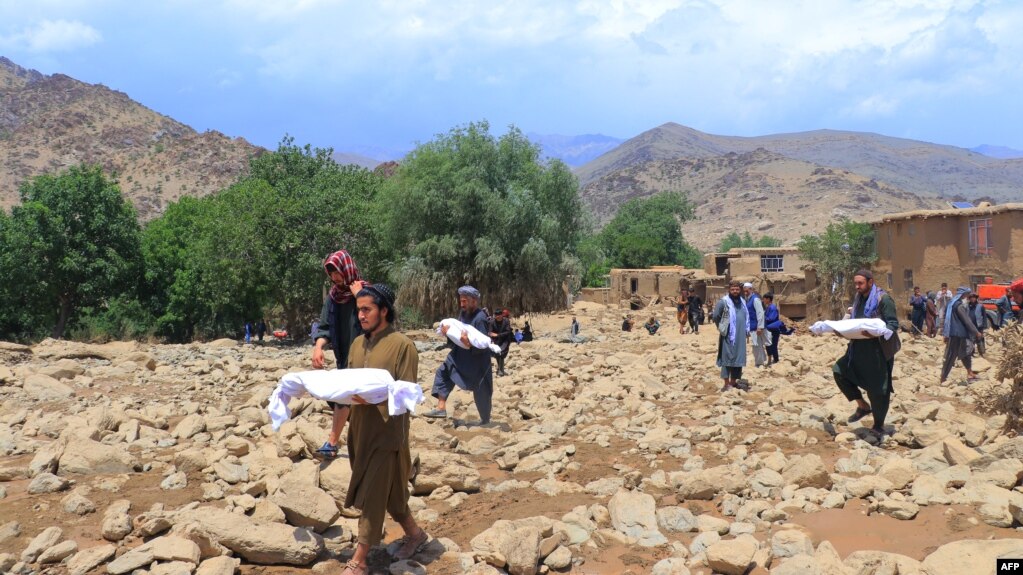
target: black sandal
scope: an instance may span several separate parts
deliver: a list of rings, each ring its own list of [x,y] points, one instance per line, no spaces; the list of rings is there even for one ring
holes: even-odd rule
[[[864,417],[872,413],[871,409],[865,409],[858,407],[856,410],[847,420],[848,423],[854,423],[858,421]]]

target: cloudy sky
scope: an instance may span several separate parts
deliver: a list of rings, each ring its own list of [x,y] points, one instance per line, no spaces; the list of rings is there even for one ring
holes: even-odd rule
[[[359,147],[404,148],[463,123],[486,118],[500,133],[507,124],[544,135],[598,133],[627,138],[668,121],[723,135],[756,135],[827,128],[866,131],[967,147],[988,143],[1023,149],[1023,2],[1015,0],[492,0],[475,2],[436,0],[0,0],[0,53],[23,66],[106,85],[200,130],[213,129],[272,148],[286,132],[300,142],[343,150]]]

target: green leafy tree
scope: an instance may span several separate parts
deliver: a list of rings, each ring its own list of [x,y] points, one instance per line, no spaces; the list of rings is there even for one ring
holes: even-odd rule
[[[5,220],[3,267],[10,268],[12,258],[25,264],[16,273],[18,289],[28,293],[16,302],[22,309],[19,322],[30,321],[36,326],[51,326],[50,335],[59,339],[76,319],[78,311],[86,307],[100,307],[109,299],[136,286],[141,270],[140,232],[134,209],[122,196],[116,184],[106,178],[99,166],[76,166],[57,175],[42,175],[25,182],[20,189],[21,203],[13,208],[9,219]]]
[[[686,242],[681,231],[681,224],[694,218],[694,207],[683,192],[662,192],[646,198],[635,198],[623,204],[613,219],[601,231],[601,243],[611,267],[622,268],[645,268],[657,265],[681,265],[687,267],[697,267],[700,262],[700,253]]]
[[[782,245],[782,241],[780,239],[767,235],[754,239],[748,231],[741,235],[736,232],[732,232],[723,238],[719,248],[719,252],[727,252],[734,248],[778,247]]]
[[[382,179],[366,169],[336,165],[329,150],[298,147],[287,136],[277,149],[252,160],[248,177],[218,194],[200,199],[185,198],[168,207],[163,216],[151,222],[145,229],[143,247],[147,263],[147,291],[157,312],[157,333],[176,341],[236,334],[246,321],[258,321],[269,309],[281,314],[290,333],[304,332],[305,321],[320,311],[325,277],[321,266],[324,256],[340,248],[348,249],[369,279],[382,275],[377,255],[371,204]]]
[[[815,291],[818,301],[827,309],[831,319],[837,319],[843,315],[847,300],[851,292],[852,276],[858,269],[868,267],[876,260],[875,239],[872,225],[844,219],[829,224],[822,234],[803,236],[796,244],[804,258],[814,265],[820,285]]]
[[[540,149],[514,127],[498,139],[491,135],[486,121],[455,128],[412,151],[382,188],[379,206],[383,241],[390,256],[392,276],[400,286],[399,300],[428,320],[453,314],[458,307],[454,293],[458,286],[469,283],[479,288],[490,305],[508,306],[522,312],[547,311],[564,306],[562,284],[568,275],[579,275],[578,260],[572,255],[584,229],[577,179],[561,161],[541,161]]]

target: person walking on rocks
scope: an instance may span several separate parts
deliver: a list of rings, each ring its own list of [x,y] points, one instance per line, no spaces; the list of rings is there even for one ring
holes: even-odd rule
[[[864,339],[854,339],[849,342],[845,355],[834,364],[833,373],[836,384],[847,399],[856,402],[857,408],[847,421],[852,424],[873,413],[873,431],[882,435],[892,392],[892,373],[895,355],[901,346],[898,335],[899,325],[896,306],[891,296],[875,284],[872,273],[866,269],[855,273],[853,281],[856,292],[852,306],[851,319],[881,318],[893,333],[888,340],[871,335],[865,331],[861,334]],[[864,399],[861,389],[866,391],[870,401],[869,405]]]
[[[954,296],[954,295],[949,289],[947,283],[942,282],[941,287],[936,296],[937,318],[937,329],[942,332],[946,314],[947,306]]]
[[[752,347],[755,365],[758,368],[764,366],[767,362],[766,346],[768,343],[769,333],[765,333],[764,305],[761,299],[754,289],[752,283],[747,282],[743,286],[748,315],[749,331],[749,337]]]
[[[936,324],[937,310],[935,302],[936,297],[934,292],[928,292],[925,303],[925,314],[926,332],[928,337],[933,338],[936,336],[937,332]]]
[[[765,305],[765,328],[771,335],[771,343],[765,348],[768,356],[768,366],[779,362],[778,346],[782,335],[790,335],[796,330],[787,328],[785,324],[781,321],[780,311],[774,303],[774,296],[773,292],[767,292],[762,298]]]
[[[687,325],[690,323],[689,316],[689,293],[688,289],[682,289],[676,305],[677,311],[677,320],[679,324],[679,334],[685,334]]]
[[[980,334],[973,342],[976,352],[982,357],[984,356],[986,349],[984,333],[987,326],[987,317],[983,305],[979,303],[979,295],[975,292],[971,291],[968,295],[968,315],[973,322]]]
[[[983,336],[970,316],[967,300],[967,296],[972,291],[967,287],[959,287],[956,294],[946,308],[946,315],[942,332],[946,345],[944,359],[941,374],[940,383],[945,383],[957,360],[962,362],[967,371],[968,384],[977,381],[977,375],[972,370],[973,342]]]
[[[913,328],[913,336],[923,335],[923,328],[926,317],[927,299],[921,292],[920,287],[914,287],[913,295],[909,299],[909,304],[911,308],[911,321]]]
[[[747,302],[741,297],[742,286],[738,281],[733,280],[729,283],[728,292],[715,305],[711,318],[718,327],[720,336],[716,363],[721,369],[721,376],[724,381],[722,392],[739,387],[739,382],[742,377],[742,371],[746,363],[746,342],[749,323]]]
[[[692,334],[698,334],[700,324],[703,323],[703,318],[704,314],[702,298],[694,293],[690,293],[688,299],[689,305],[688,319]]]
[[[437,408],[424,414],[424,416],[434,418],[447,418],[446,401],[455,387],[472,392],[482,425],[490,424],[493,389],[493,376],[490,350],[471,347],[467,333],[463,333],[462,340],[467,350],[449,341],[450,353],[436,372],[431,394],[438,400]],[[457,291],[460,306],[459,321],[472,326],[482,333],[487,333],[489,329],[485,314],[479,307],[481,293],[475,288],[466,284]],[[446,336],[447,332],[446,326],[441,326],[442,335]]]
[[[329,344],[334,353],[336,369],[344,369],[348,364],[349,352],[353,341],[360,332],[356,311],[355,295],[366,285],[354,260],[346,250],[339,250],[327,256],[323,264],[324,270],[331,282],[331,287],[322,307],[320,319],[314,325],[312,357],[311,361],[313,369],[324,369],[324,347]],[[315,452],[321,457],[332,458],[337,455],[340,435],[349,416],[349,406],[328,401],[332,411],[332,425],[326,442]]]
[[[572,318],[570,329],[570,338],[573,342],[578,343],[579,334],[580,330],[580,325],[575,315]]]
[[[357,545],[353,556],[340,575],[368,575],[367,557],[371,548],[381,542],[386,511],[402,528],[405,533],[393,555],[396,560],[407,560],[422,550],[429,541],[429,535],[416,524],[408,504],[410,493],[408,487],[412,466],[409,441],[410,421],[408,414],[389,416],[387,400],[377,404],[369,404],[356,395],[351,411],[347,445],[352,471],[344,505],[362,511],[358,522]],[[352,343],[347,364],[349,368],[371,368],[387,370],[395,380],[418,382],[418,352],[412,341],[393,328],[396,317],[393,291],[384,284],[366,284],[355,294],[355,304],[362,333]]]
[[[496,356],[498,367],[497,376],[503,376],[507,375],[504,368],[507,355],[508,355],[513,335],[510,319],[510,312],[506,309],[502,310],[498,310],[490,323],[489,335],[494,343],[500,347],[501,351]]]

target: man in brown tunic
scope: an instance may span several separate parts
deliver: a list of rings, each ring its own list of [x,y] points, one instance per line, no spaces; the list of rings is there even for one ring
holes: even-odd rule
[[[424,547],[430,537],[416,524],[408,506],[409,494],[408,483],[412,467],[409,444],[410,415],[389,416],[387,403],[368,404],[356,395],[350,417],[347,446],[352,469],[352,476],[344,505],[361,509],[356,551],[341,575],[363,575],[368,573],[366,559],[371,547],[381,542],[385,511],[402,526],[405,534],[395,555],[395,559],[408,559]],[[363,334],[353,341],[349,356],[349,368],[375,368],[387,370],[395,380],[417,382],[418,354],[412,340],[394,330],[394,293],[384,284],[365,285],[356,297],[357,312]]]

